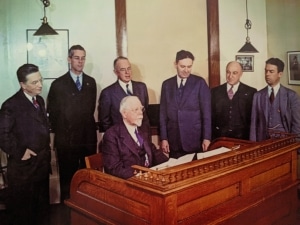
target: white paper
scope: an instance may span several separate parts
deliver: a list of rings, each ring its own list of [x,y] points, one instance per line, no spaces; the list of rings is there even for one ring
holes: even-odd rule
[[[191,162],[195,154],[196,153],[191,153],[193,154],[188,154],[181,157],[177,159],[173,158],[169,158],[169,160],[168,161],[153,167],[150,168],[154,170],[159,170],[168,168],[174,166],[182,164],[189,162]]]

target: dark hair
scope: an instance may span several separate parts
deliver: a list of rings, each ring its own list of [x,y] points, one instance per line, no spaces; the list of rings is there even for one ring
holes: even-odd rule
[[[75,45],[71,46],[71,47],[68,52],[68,57],[70,58],[74,55],[74,51],[77,50],[81,50],[85,52],[86,52],[84,48],[80,45]]]
[[[120,56],[118,57],[114,60],[113,65],[114,69],[117,69],[115,68],[118,61],[121,60],[128,60],[128,58],[123,56]]]
[[[278,72],[283,72],[284,68],[284,62],[281,60],[277,58],[271,58],[267,60],[266,63],[267,64],[269,64],[277,66]]]
[[[21,66],[20,66],[17,71],[17,77],[19,82],[21,82],[25,83],[27,80],[27,75],[34,73],[39,71],[39,70],[38,66],[37,66],[33,64],[25,64]]]
[[[178,51],[176,55],[176,63],[180,60],[187,58],[189,58],[193,60],[194,62],[194,57],[192,53],[188,51],[184,50],[180,50],[182,51]]]

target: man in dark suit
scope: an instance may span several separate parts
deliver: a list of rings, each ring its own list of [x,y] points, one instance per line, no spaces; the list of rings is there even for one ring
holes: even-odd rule
[[[243,71],[241,64],[235,61],[227,63],[226,70],[226,83],[212,89],[211,92],[212,116],[212,139],[220,137],[226,137],[249,140],[250,127],[251,119],[251,112],[253,95],[258,90],[240,82],[240,78],[242,77]]]
[[[130,166],[134,165],[138,165],[147,167],[151,167],[164,162],[169,159],[149,141],[147,134],[137,127],[142,126],[144,107],[138,97],[134,96],[127,96],[120,101],[119,111],[122,116],[123,121],[113,126],[106,131],[103,137],[103,144],[102,148],[104,168],[105,172],[118,177],[126,179],[132,177],[134,174],[134,169]]]
[[[177,75],[163,82],[162,86],[160,106],[160,131],[161,147],[164,152],[170,154],[170,157],[176,158],[189,153],[193,153],[201,151],[206,151],[210,143],[211,135],[211,100],[210,91],[204,79],[191,73],[194,57],[190,51],[180,50],[176,56],[175,67],[177,70]]]
[[[129,61],[126,57],[120,56],[114,60],[113,67],[114,65],[114,73],[117,75],[118,79],[116,82],[102,90],[99,98],[98,111],[98,117],[100,132],[105,132],[109,128],[115,124],[122,122],[122,117],[119,111],[119,106],[121,101],[125,96],[132,95],[137,96],[140,100],[142,104],[145,108],[145,112],[143,114],[143,124],[141,129],[149,133],[150,131],[149,119],[146,113],[148,106],[149,99],[146,85],[144,83],[135,81],[132,80],[132,74],[131,65]]]
[[[266,61],[265,70],[265,80],[268,85],[264,88],[256,93],[253,98],[253,102],[251,120],[250,140],[255,141],[261,141],[270,138],[272,134],[272,131],[286,132],[296,134],[299,139],[300,131],[300,99],[298,94],[294,91],[285,87],[280,84],[280,78],[282,77],[284,68],[284,62],[277,58],[271,58]]]
[[[42,78],[40,73],[38,67],[32,64],[25,64],[17,69],[17,75],[21,88],[17,93],[4,102],[0,111],[0,148],[8,154],[8,185],[7,208],[10,218],[10,224],[17,225],[35,225],[46,224],[49,220],[48,214],[49,200],[49,184],[50,162],[51,157],[50,150],[50,129],[45,109],[45,104],[43,98],[39,96],[42,90]]]
[[[90,155],[95,154],[97,149],[97,127],[95,121],[94,114],[96,102],[96,84],[95,79],[89,76],[83,72],[86,56],[86,51],[81,45],[74,45],[69,50],[68,60],[70,67],[70,71],[53,81],[48,96],[48,110],[52,131],[55,134],[54,141],[57,152],[60,179],[61,195],[61,201],[69,197],[70,182],[73,175],[78,169],[86,167],[84,157]]]

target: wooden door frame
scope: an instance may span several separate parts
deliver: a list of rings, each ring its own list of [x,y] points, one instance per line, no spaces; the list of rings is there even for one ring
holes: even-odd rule
[[[219,25],[218,0],[206,0],[207,10],[207,21],[208,55],[208,73],[209,71],[208,79],[209,87],[214,87],[220,85],[220,59],[219,36]],[[126,0],[115,0],[115,12],[116,28],[117,56],[127,56],[127,32],[126,9]]]

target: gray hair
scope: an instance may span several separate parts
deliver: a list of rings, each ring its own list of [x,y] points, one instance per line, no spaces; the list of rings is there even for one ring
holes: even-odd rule
[[[124,112],[127,108],[128,110],[128,101],[134,98],[136,98],[138,100],[140,99],[136,96],[127,96],[123,98],[120,103],[120,107],[119,109],[120,113]]]

